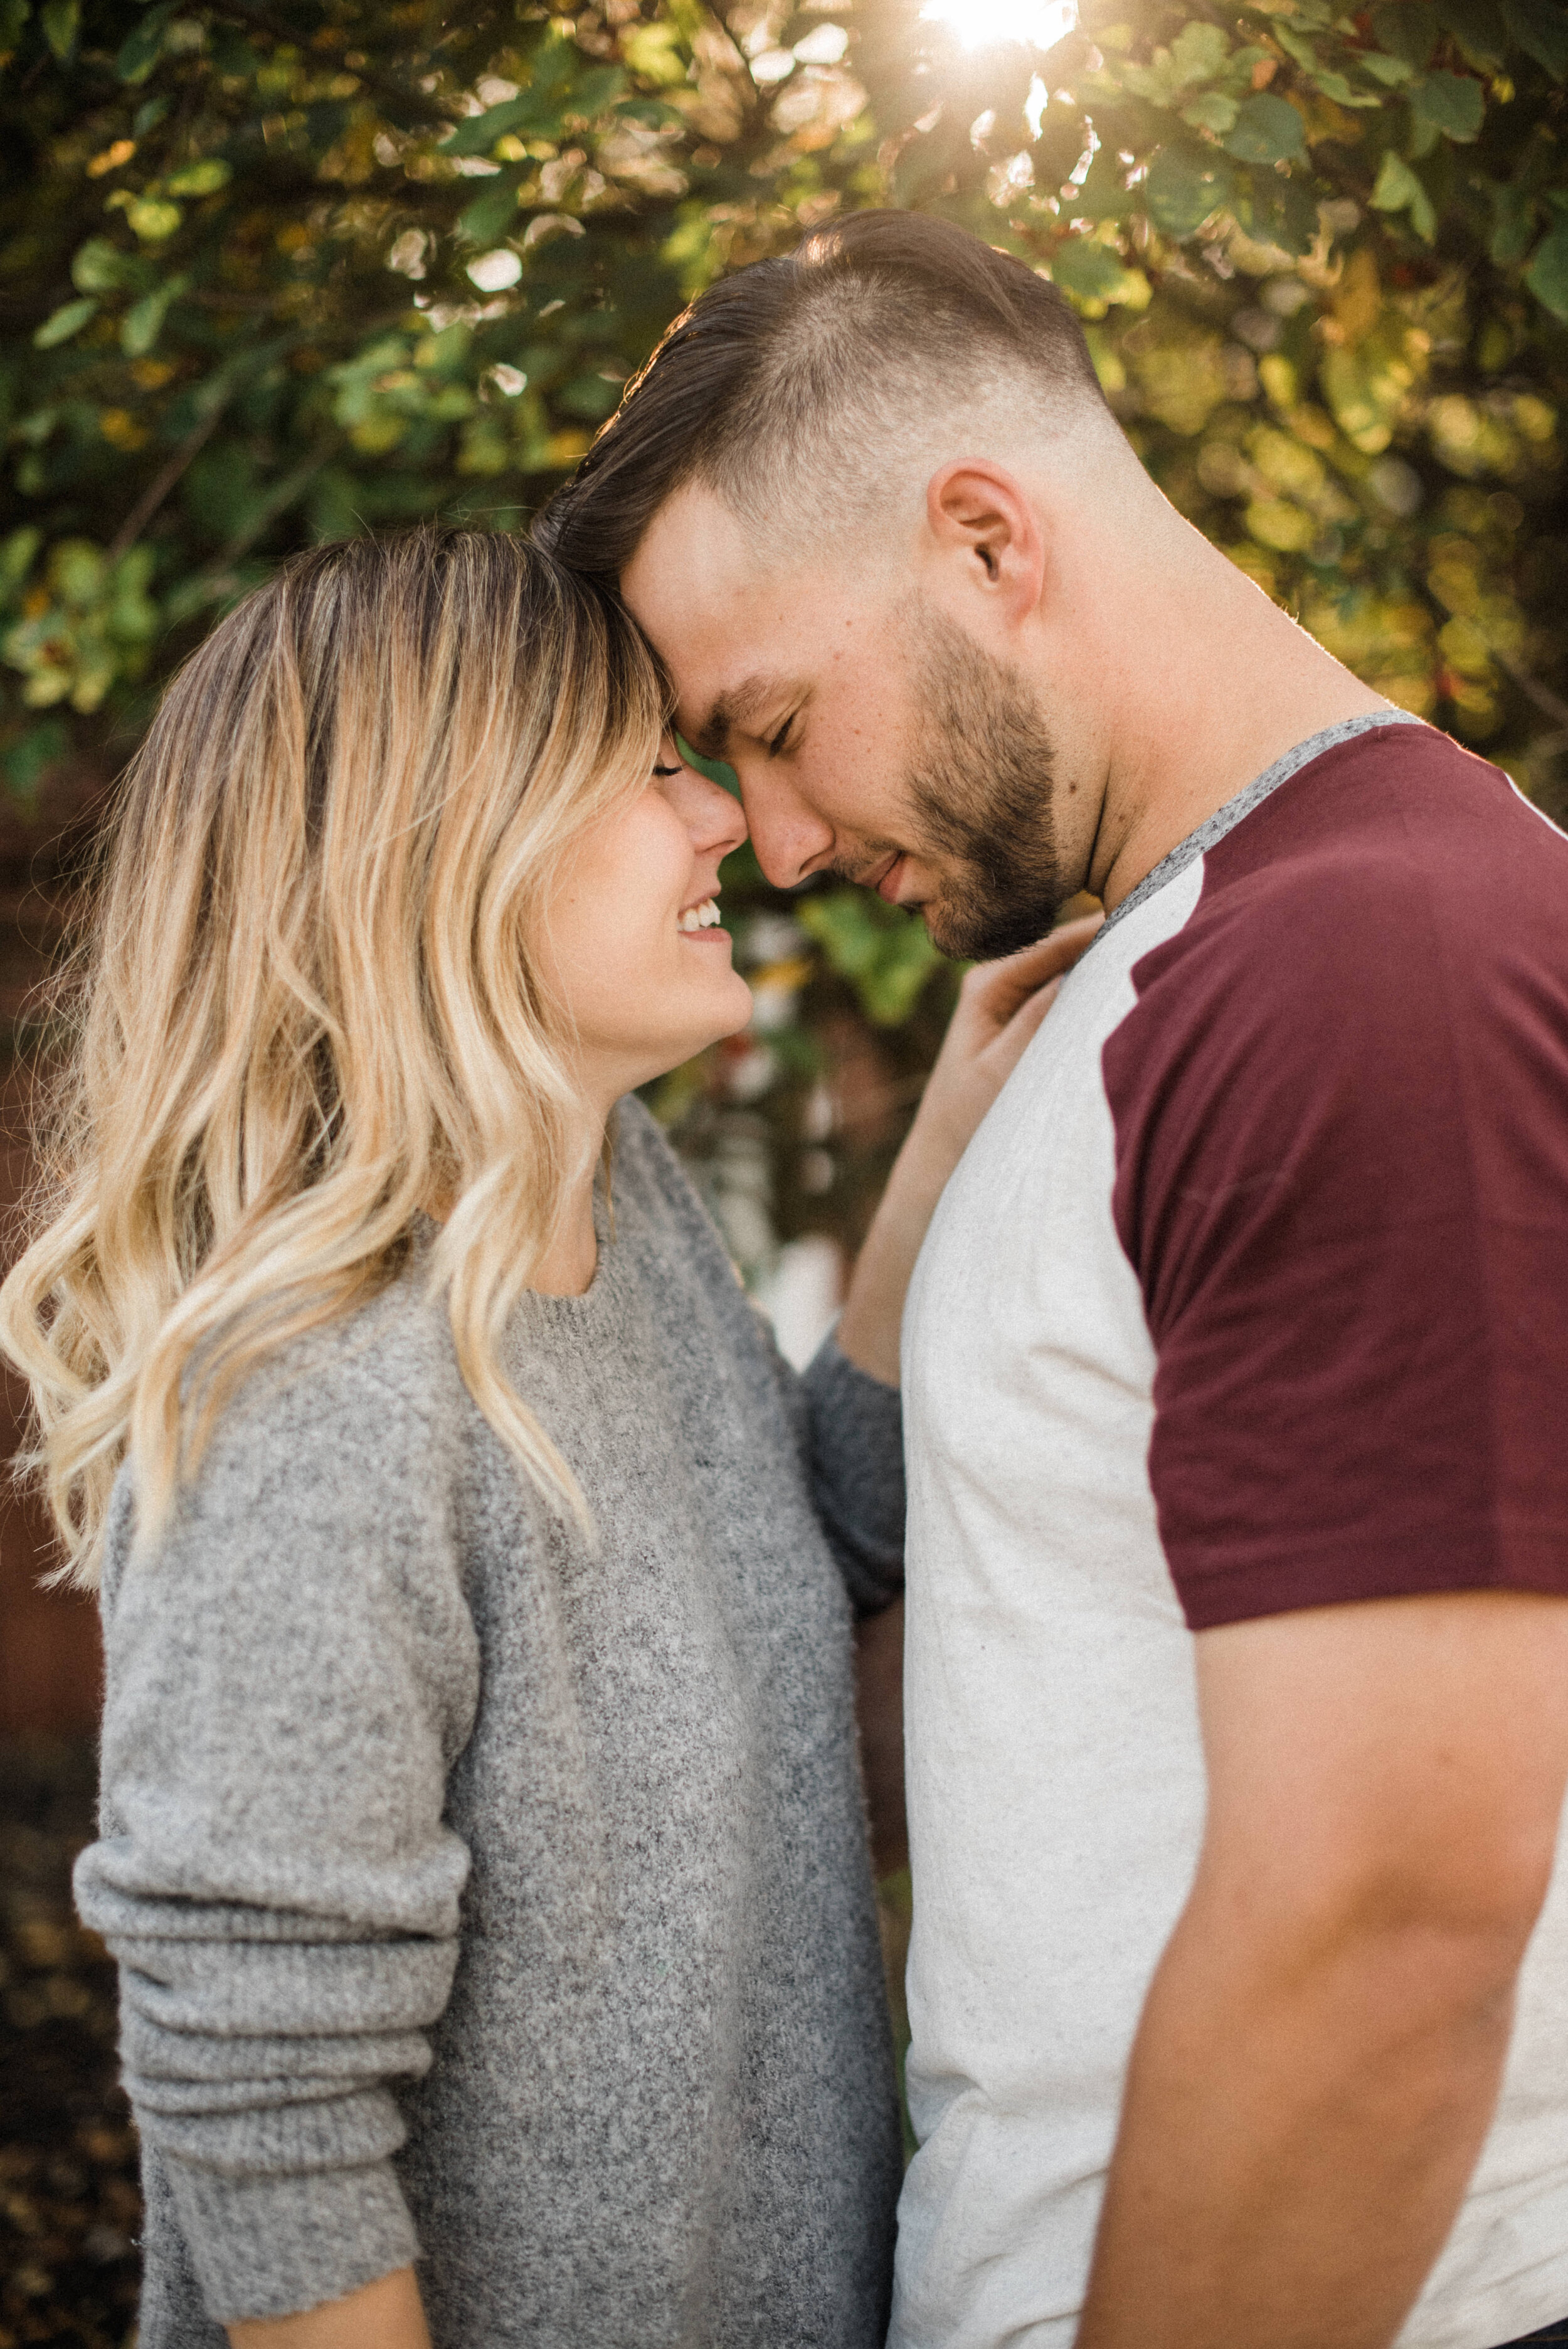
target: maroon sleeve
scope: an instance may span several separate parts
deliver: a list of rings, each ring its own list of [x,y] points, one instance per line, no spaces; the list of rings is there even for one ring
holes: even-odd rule
[[[1106,1047],[1104,1071],[1117,1131],[1116,1225],[1141,1285],[1157,1360],[1150,1471],[1167,1559],[1191,1628],[1363,1598],[1486,1588],[1568,1592],[1568,846],[1499,777],[1439,738],[1408,729],[1412,743],[1369,736],[1304,771],[1210,852],[1199,902],[1183,929],[1134,967],[1138,1003]]]

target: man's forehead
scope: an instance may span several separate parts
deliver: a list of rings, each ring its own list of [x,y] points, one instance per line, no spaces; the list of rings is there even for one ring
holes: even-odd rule
[[[760,575],[755,554],[740,519],[705,484],[689,483],[676,492],[655,513],[621,579],[623,593],[634,611],[657,613],[675,599],[701,605],[717,596],[732,596],[755,584]]]

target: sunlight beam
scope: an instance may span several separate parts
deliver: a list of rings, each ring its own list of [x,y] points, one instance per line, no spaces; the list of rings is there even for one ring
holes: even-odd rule
[[[940,23],[949,28],[967,50],[1006,44],[1021,44],[1041,51],[1051,47],[1077,26],[1078,0],[926,0],[921,10],[922,20]]]

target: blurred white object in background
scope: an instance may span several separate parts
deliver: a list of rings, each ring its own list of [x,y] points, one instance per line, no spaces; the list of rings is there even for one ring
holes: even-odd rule
[[[772,1322],[780,1350],[796,1370],[805,1369],[841,1306],[845,1279],[844,1254],[838,1243],[826,1236],[808,1236],[784,1244],[775,1268],[754,1289],[755,1301]]]

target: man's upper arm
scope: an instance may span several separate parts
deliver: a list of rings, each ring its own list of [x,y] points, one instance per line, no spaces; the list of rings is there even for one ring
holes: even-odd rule
[[[1397,843],[1374,862],[1261,870],[1134,968],[1140,1000],[1105,1053],[1118,1134],[1117,1225],[1140,1282],[1157,1356],[1150,1471],[1165,1555],[1193,1630],[1351,1600],[1509,1588],[1568,1595],[1568,1453],[1559,1414],[1568,1382],[1568,967],[1560,922],[1534,905],[1505,937],[1493,911]]]
[[[1550,1878],[1568,1768],[1568,1599],[1516,1592],[1478,1591],[1363,1602],[1257,1619],[1201,1632],[1196,1642],[1199,1695],[1210,1788],[1204,1863],[1265,1936],[1271,1916],[1297,1930],[1304,1910],[1318,1913],[1326,1931],[1408,1930],[1510,1944],[1528,1934]]]

